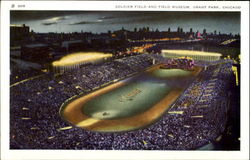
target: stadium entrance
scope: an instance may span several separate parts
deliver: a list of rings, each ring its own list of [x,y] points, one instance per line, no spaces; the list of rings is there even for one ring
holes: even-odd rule
[[[184,90],[194,79],[197,74],[199,69],[197,68],[193,71],[189,71],[178,69],[160,69],[159,65],[158,67],[146,71],[135,76],[113,84],[78,98],[72,100],[63,106],[61,113],[64,118],[71,123],[79,127],[89,130],[105,132],[116,132],[133,130],[147,126],[151,124],[161,117],[162,114],[171,106]]]

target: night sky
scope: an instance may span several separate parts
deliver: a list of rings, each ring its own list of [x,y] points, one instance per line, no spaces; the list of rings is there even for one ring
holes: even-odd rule
[[[10,18],[11,24],[25,24],[30,27],[33,31],[42,33],[49,32],[58,32],[56,33],[65,32],[89,32],[98,33],[117,30],[121,29],[123,27],[129,30],[133,30],[136,26],[137,28],[144,27],[148,27],[152,30],[156,30],[157,28],[161,31],[166,31],[170,27],[172,31],[176,31],[178,27],[182,27],[184,31],[189,31],[190,28],[193,28],[193,32],[199,30],[201,33],[205,27],[208,33],[217,30],[216,32],[237,34],[240,33],[240,12],[178,12],[156,11],[132,11],[134,12],[126,11],[11,11],[11,16]]]

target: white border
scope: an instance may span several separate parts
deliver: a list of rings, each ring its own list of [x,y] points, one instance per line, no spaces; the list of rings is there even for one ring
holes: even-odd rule
[[[249,159],[249,80],[249,3],[245,1],[238,2],[226,1],[207,1],[209,2],[195,1],[192,2],[188,1],[105,1],[53,1],[2,1],[1,4],[1,70],[1,159],[5,160],[8,159],[14,160],[15,159],[78,159],[155,159],[228,159],[226,160],[235,159]],[[136,11],[215,11],[241,11],[241,87],[241,113],[241,151],[100,151],[58,150],[9,150],[9,56],[9,14],[12,4],[19,5],[25,5],[25,8],[13,8],[16,10],[103,10]],[[138,5],[145,6],[154,5],[158,6],[161,5],[170,6],[187,5],[191,7],[188,9],[175,9],[147,8],[139,9],[141,8],[117,8],[117,6],[121,6],[126,5],[133,6]],[[220,6],[220,9],[193,9],[194,5]],[[223,6],[239,6],[241,9],[223,9]]]

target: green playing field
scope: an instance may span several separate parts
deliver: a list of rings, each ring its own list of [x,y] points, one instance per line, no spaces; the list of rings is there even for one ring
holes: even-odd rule
[[[117,119],[134,116],[147,110],[153,106],[162,99],[172,90],[178,88],[186,88],[188,84],[192,81],[193,77],[191,72],[178,69],[158,69],[153,71],[143,73],[132,78],[123,86],[116,88],[109,92],[93,98],[85,104],[82,108],[84,114],[94,118],[101,119]]]

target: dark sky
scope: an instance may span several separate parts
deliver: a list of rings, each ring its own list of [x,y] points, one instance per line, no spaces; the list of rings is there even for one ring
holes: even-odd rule
[[[166,31],[169,27],[173,30],[175,30],[179,27],[182,27],[184,31],[189,31],[190,27],[195,31],[202,31],[205,27],[207,30],[207,32],[212,32],[215,30],[222,33],[231,33],[236,34],[240,33],[240,12],[181,12],[153,11],[132,11],[134,12],[126,11],[11,11],[11,24],[25,24],[29,26],[33,30],[36,32],[81,32],[79,31],[88,32],[92,32],[96,33],[111,31],[120,29],[123,27],[128,30],[132,30],[136,27],[144,27],[148,26],[149,28],[154,30],[157,28],[161,31]]]

